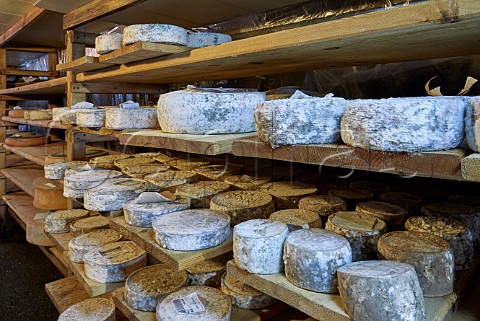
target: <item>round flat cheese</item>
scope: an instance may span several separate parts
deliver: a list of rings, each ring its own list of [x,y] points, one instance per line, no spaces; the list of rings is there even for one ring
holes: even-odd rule
[[[107,218],[100,215],[88,217],[78,220],[74,222],[70,225],[70,231],[73,237],[90,232],[97,229],[105,229],[109,227],[110,220]]]
[[[33,181],[33,185],[35,190],[34,195],[33,206],[39,209],[52,210],[62,210],[68,208],[67,199],[63,195],[63,185],[58,181],[54,181],[47,179],[43,177],[38,177]]]
[[[132,157],[130,158],[120,159],[114,161],[114,165],[119,168],[122,169],[128,166],[133,166],[149,164],[157,164],[157,163],[153,158],[149,157]]]
[[[339,197],[345,200],[347,204],[347,210],[353,211],[355,208],[357,203],[370,200],[374,197],[374,193],[370,191],[366,190],[362,190],[349,188],[337,188],[329,190],[329,196]]]
[[[277,299],[271,297],[266,294],[251,287],[246,284],[236,280],[228,274],[224,274],[221,280],[221,288],[222,292],[230,296],[234,306],[244,309],[265,309],[275,304]]]
[[[70,162],[59,162],[48,164],[44,166],[45,176],[45,178],[50,179],[63,179],[65,174],[66,169],[73,169],[77,170],[78,169],[82,170],[88,168],[90,169],[87,162],[83,161],[72,161]]]
[[[99,187],[104,184],[107,180],[116,178],[122,175],[122,173],[117,171],[98,169],[90,169],[92,170],[82,171],[69,175],[65,176],[64,181],[64,191],[63,195],[66,197],[75,198],[84,198],[84,191]]]
[[[224,181],[225,177],[237,174],[241,172],[241,168],[237,166],[233,165],[207,165],[199,167],[194,169],[194,172],[209,179],[214,180],[219,180]]]
[[[49,233],[55,234],[62,233],[68,233],[70,230],[70,224],[77,220],[84,218],[89,216],[89,211],[81,209],[71,209],[69,210],[64,210],[56,211],[48,215],[45,219],[45,231]]]
[[[114,230],[108,229],[100,229],[75,236],[69,241],[68,246],[68,256],[71,261],[77,263],[83,263],[83,256],[89,251],[93,249],[98,248],[106,244],[119,241],[122,239],[122,235]]]
[[[38,109],[34,110],[26,110],[24,113],[24,118],[28,120],[51,120],[53,115],[52,114],[52,110],[50,109]]]
[[[325,224],[329,215],[339,211],[347,211],[347,204],[343,198],[326,195],[312,195],[301,198],[298,204],[298,209],[308,210],[317,213],[320,217],[323,224]]]
[[[96,166],[108,169],[112,169],[115,167],[114,162],[118,160],[129,158],[133,156],[134,155],[119,154],[115,154],[117,155],[107,155],[103,156],[95,157],[90,160],[90,163]]]
[[[157,111],[155,107],[151,108],[147,107],[135,108],[123,108],[111,107],[106,109],[105,127],[111,129],[115,130],[134,129],[139,129],[158,128]]]
[[[83,301],[74,304],[61,313],[57,321],[116,321],[115,304],[111,300],[104,298],[90,298]]]
[[[169,170],[170,166],[166,165],[156,164],[142,164],[138,165],[127,165],[122,168],[122,172],[127,175],[132,177],[141,179],[145,177],[146,175],[155,173],[159,172],[163,172]]]
[[[272,220],[286,223],[288,227],[290,232],[298,229],[305,228],[322,228],[322,222],[320,216],[316,213],[308,210],[298,209],[287,209],[274,212],[268,217]]]
[[[208,32],[191,32],[187,34],[187,46],[191,48],[198,48],[217,45],[228,42],[232,42],[232,37],[229,35],[220,33]]]
[[[189,276],[189,285],[198,285],[216,287],[220,287],[221,283],[221,276],[225,273],[226,269],[226,262],[232,259],[232,253],[230,252],[223,255],[210,259],[205,260],[193,266],[185,268]]]
[[[125,46],[139,41],[181,45],[186,46],[187,44],[187,30],[179,26],[164,24],[135,24],[124,27],[122,44]]]
[[[97,128],[104,127],[105,121],[106,111],[103,109],[75,109],[76,119],[76,124],[80,127],[93,128]]]
[[[307,184],[299,182],[285,181],[280,181],[278,182],[272,182],[261,185],[258,190],[269,194],[273,197],[275,204],[275,209],[278,210],[293,208],[298,208],[298,204],[301,198],[315,194],[318,189],[312,185]]]
[[[197,168],[203,166],[210,165],[210,162],[202,158],[190,158],[184,159],[176,158],[166,162],[166,164],[171,166],[180,170],[188,171],[192,171]]]
[[[177,157],[166,155],[168,154],[158,153],[155,157],[154,155],[154,159],[161,163],[166,163],[173,160],[177,158]]]
[[[192,208],[209,208],[211,199],[217,194],[226,192],[230,190],[230,185],[226,183],[222,182],[214,181],[201,181],[196,183],[188,184],[184,184],[177,187],[174,194],[190,198],[191,201],[190,206]]]
[[[420,208],[420,206],[423,202],[423,198],[417,195],[412,194],[403,192],[386,192],[378,195],[378,200],[400,206],[407,209],[410,215],[412,214]]]
[[[390,187],[386,184],[381,182],[375,181],[355,181],[357,182],[353,182],[350,184],[350,188],[370,191],[376,194],[382,193],[390,191]]]
[[[357,204],[355,211],[373,216],[385,221],[391,230],[402,229],[407,218],[408,212],[405,208],[390,203],[379,201],[369,201]]]
[[[149,174],[144,177],[144,180],[157,186],[161,190],[167,190],[175,193],[177,187],[183,184],[189,184],[198,182],[198,177],[195,172],[187,171],[164,171],[164,172]]]
[[[95,50],[96,50],[98,54],[104,54],[120,48],[122,47],[122,44],[123,34],[119,33],[112,33],[110,34],[104,34],[96,37],[95,40]]]
[[[271,176],[252,176],[244,174],[242,175],[237,175],[226,176],[224,181],[232,186],[232,189],[251,190],[256,190],[262,185],[271,181]]]

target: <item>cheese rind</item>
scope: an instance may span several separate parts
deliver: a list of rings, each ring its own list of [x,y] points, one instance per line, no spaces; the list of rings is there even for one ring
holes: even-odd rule
[[[38,109],[36,110],[26,110],[24,113],[24,118],[27,120],[51,120],[52,118],[52,110],[50,109]]]
[[[319,215],[316,213],[308,210],[296,209],[287,209],[274,212],[270,215],[269,219],[286,223],[288,227],[290,232],[298,229],[305,228],[322,228],[322,222]]]
[[[189,285],[202,285],[214,287],[219,287],[221,284],[221,278],[224,273],[226,269],[226,265],[227,261],[231,260],[232,256],[231,252],[220,256],[210,259],[205,260],[193,266],[185,268],[189,276]]]
[[[169,44],[176,44],[186,46],[187,44],[187,32],[184,28],[177,26],[165,24],[135,24],[125,27],[123,34],[123,38],[122,43],[124,46],[130,44],[141,41]]]
[[[347,204],[347,210],[352,211],[354,210],[356,206],[359,202],[367,201],[374,198],[374,193],[368,190],[364,190],[349,188],[335,188],[328,191],[329,196],[339,197],[345,200]]]
[[[213,180],[218,180],[222,181],[228,176],[236,174],[241,173],[241,168],[237,166],[233,165],[226,164],[224,165],[207,165],[195,168],[193,171],[202,176],[208,179]]]
[[[106,111],[103,109],[75,109],[76,119],[76,124],[80,127],[95,128],[104,127],[105,121]]]
[[[105,127],[114,130],[133,129],[158,128],[157,112],[156,108],[149,108],[145,107],[139,108],[118,108],[112,107],[106,109]]]
[[[408,213],[406,209],[397,205],[392,204],[380,201],[370,201],[357,204],[355,211],[373,216],[379,218],[387,223],[391,230],[403,229]]]
[[[122,47],[122,44],[123,34],[119,33],[112,33],[110,34],[104,34],[96,37],[95,40],[95,50],[96,50],[98,54],[104,54],[120,48]]]
[[[110,220],[100,215],[88,217],[78,220],[74,222],[70,225],[70,230],[72,237],[73,237],[93,231],[97,229],[105,229],[109,227]]]
[[[192,32],[187,34],[187,46],[191,48],[198,48],[217,45],[228,42],[232,42],[232,37],[229,35],[220,33],[208,32]]]
[[[83,263],[83,257],[87,252],[91,250],[102,246],[109,243],[121,241],[122,235],[114,230],[108,229],[99,229],[83,234],[74,237],[69,241],[68,246],[68,257],[72,262],[79,263]]]
[[[121,172],[99,169],[93,169],[86,171],[81,171],[70,175],[66,175],[64,179],[64,191],[63,195],[66,197],[75,198],[84,198],[84,192],[87,190],[98,187],[104,184],[107,180],[115,178],[120,176],[123,174]]]
[[[316,193],[317,189],[316,187],[312,185],[299,182],[285,181],[280,181],[278,182],[272,182],[261,185],[258,190],[269,194],[273,197],[275,204],[275,209],[278,210],[293,208],[298,208],[298,204],[300,200],[304,197],[312,195]]]
[[[480,122],[476,122],[480,120],[480,97],[470,97],[470,103],[466,105],[465,128],[466,138],[469,148],[477,153],[479,150],[480,128]]]
[[[298,204],[299,209],[302,209],[312,211],[318,214],[321,218],[323,223],[325,224],[329,215],[339,211],[347,211],[347,204],[342,198],[326,195],[310,195],[312,196],[307,196],[301,199]]]
[[[57,321],[116,321],[115,304],[111,300],[104,298],[90,298],[83,301],[74,304],[61,313]]]
[[[211,199],[217,194],[226,192],[230,190],[230,185],[226,183],[222,182],[214,181],[201,181],[196,183],[188,184],[184,184],[177,187],[174,194],[181,196],[190,198],[191,202],[190,204],[191,208],[209,208]]]
[[[232,185],[232,189],[255,190],[259,188],[263,184],[267,183],[271,181],[271,176],[252,176],[244,174],[245,175],[236,175],[226,176],[224,181],[229,184]]]
[[[134,155],[121,154],[119,155],[110,155],[100,156],[92,158],[89,162],[94,165],[100,167],[108,169],[112,169],[115,167],[114,164],[115,161],[132,157]]]
[[[80,170],[87,169],[88,162],[84,161],[72,161],[70,162],[59,162],[48,164],[44,166],[45,176],[45,178],[50,179],[63,179],[65,175],[66,170],[69,169]]]
[[[222,292],[230,296],[234,306],[244,309],[264,309],[270,307],[276,303],[276,299],[266,294],[251,287],[246,284],[236,280],[229,275],[225,273],[222,277],[221,282],[221,288]]]
[[[64,210],[56,211],[48,215],[45,219],[45,231],[49,233],[55,234],[62,233],[68,233],[70,230],[70,224],[77,220],[84,218],[89,216],[89,211],[81,209],[71,209],[69,210]]]
[[[393,204],[405,208],[409,211],[409,214],[412,214],[419,209],[424,200],[423,198],[417,195],[403,192],[386,192],[378,195],[378,199],[381,201]]]
[[[170,170],[162,172],[145,175],[144,179],[148,182],[157,186],[161,190],[167,190],[173,192],[175,192],[178,187],[183,184],[189,184],[198,182],[198,177],[196,173],[189,171],[177,171]]]
[[[130,178],[116,178],[112,179],[109,179],[99,186],[85,190],[84,195],[84,208],[94,211],[110,211],[121,210],[126,202],[130,201],[138,197],[141,193],[146,191],[146,182],[142,180]]]

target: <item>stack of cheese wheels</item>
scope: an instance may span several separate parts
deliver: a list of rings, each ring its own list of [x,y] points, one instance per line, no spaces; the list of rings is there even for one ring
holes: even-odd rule
[[[232,257],[231,251],[223,255],[210,259],[205,260],[193,266],[185,268],[189,276],[189,285],[202,285],[214,287],[219,287],[221,284],[221,277],[225,272],[226,268],[226,264]]]
[[[237,280],[225,273],[221,280],[221,291],[231,297],[232,303],[233,305],[242,309],[265,309],[275,304],[276,303],[276,299],[264,293],[253,288],[248,285]]]
[[[379,240],[377,245],[379,253],[385,258],[389,260],[394,260],[410,264],[414,266],[417,273],[424,296],[430,297],[441,296],[451,293],[453,291],[454,279],[454,259],[448,242],[440,237],[429,233],[408,231],[395,231],[383,235]]]
[[[51,120],[52,118],[52,110],[50,109],[39,109],[37,110],[26,110],[24,113],[24,118],[27,120]]]
[[[94,211],[110,211],[121,210],[126,202],[130,201],[138,197],[141,193],[146,191],[146,183],[142,180],[131,178],[116,178],[107,180],[100,186],[85,190],[84,197],[84,208]]]
[[[155,235],[155,239],[160,246],[168,249],[180,251],[190,251],[204,249],[214,247],[226,241],[230,236],[230,217],[223,213],[206,209],[191,209],[162,215],[162,216],[154,221],[152,225]],[[187,226],[185,222],[189,223]]]
[[[86,171],[82,171],[69,175],[65,176],[64,181],[64,191],[63,195],[66,197],[75,198],[84,198],[84,191],[99,187],[104,184],[107,180],[116,178],[122,175],[122,173],[117,171],[105,170],[97,170],[93,169]]]
[[[199,167],[194,169],[194,172],[208,179],[215,180],[224,180],[225,177],[241,173],[241,168],[237,166],[233,165],[207,165]]]
[[[65,175],[66,169],[72,169],[75,171],[80,171],[92,169],[91,168],[86,161],[72,161],[70,162],[59,162],[48,164],[44,166],[45,178],[50,179],[63,179]]]
[[[467,143],[469,148],[474,151],[478,153],[480,143],[479,138],[476,137],[480,135],[479,128],[480,112],[480,97],[470,97],[470,103],[466,105],[465,130]]]
[[[120,154],[118,155],[109,155],[96,157],[91,159],[90,163],[96,166],[108,169],[112,169],[115,168],[114,162],[118,160],[124,159],[132,157],[132,155]]]
[[[105,124],[106,111],[103,109],[77,109],[75,115],[76,113],[76,122],[79,127],[96,128],[103,127]]]
[[[405,208],[390,203],[379,201],[370,201],[357,204],[355,211],[366,214],[376,217],[385,221],[391,230],[402,229],[407,218],[408,212]]]
[[[335,98],[331,97],[321,98],[308,96],[298,91],[288,99],[271,100],[259,104],[255,112],[255,117],[258,136],[260,141],[267,142],[274,148],[284,145],[315,144],[325,144],[334,143],[340,141],[340,122],[346,106],[346,100],[342,98]]]
[[[123,34],[123,38],[122,42],[124,46],[130,44],[141,41],[169,44],[175,44],[185,46],[187,45],[187,30],[178,26],[166,24],[135,24],[125,27]]]
[[[311,195],[313,196],[308,196],[301,199],[298,204],[299,209],[308,210],[316,213],[321,217],[323,225],[325,224],[329,215],[339,211],[347,211],[347,204],[342,198],[326,195]]]
[[[124,217],[127,224],[140,227],[152,227],[152,222],[162,215],[187,209],[190,207],[190,199],[186,197],[178,196],[175,200],[171,200],[155,192],[143,192],[137,199],[127,202],[123,205],[124,213]]]
[[[305,228],[322,228],[322,222],[320,216],[316,213],[308,210],[298,209],[288,209],[277,211],[272,213],[269,218],[274,221],[278,221],[286,223],[288,227],[290,232],[298,229]]]
[[[132,166],[150,164],[158,164],[153,157],[130,157],[132,158],[127,158],[115,160],[114,164],[117,168],[122,169],[128,166]]]
[[[217,194],[226,192],[230,190],[230,185],[226,183],[222,182],[214,181],[200,181],[200,182],[189,184],[185,184],[181,185],[176,188],[175,194],[178,195],[190,198],[191,202],[190,204],[191,208],[209,208],[211,199]]]
[[[110,220],[100,215],[88,217],[78,220],[74,222],[70,225],[70,231],[73,237],[93,231],[99,229],[104,229],[108,228]]]
[[[377,255],[377,243],[381,235],[385,233],[387,229],[386,223],[382,220],[373,216],[357,212],[337,212],[329,216],[326,224],[325,229],[336,233],[343,236],[349,241],[352,252],[352,261],[357,261],[375,259]]]
[[[60,210],[68,208],[67,199],[63,195],[63,185],[57,181],[52,181],[42,177],[34,179],[33,184],[35,191],[33,203],[34,206],[39,209],[54,210]]]
[[[81,209],[72,209],[68,210],[64,210],[56,211],[48,215],[45,219],[45,231],[52,234],[67,233],[70,231],[70,225],[75,221],[89,216],[89,211]]]
[[[161,190],[167,190],[165,191],[175,192],[177,188],[181,185],[185,184],[189,184],[198,182],[198,177],[196,173],[189,171],[165,171],[163,172],[149,174],[144,177],[144,180],[156,186]]]
[[[158,103],[158,117],[160,125],[163,131],[174,133],[199,134],[219,134],[253,132],[255,131],[254,113],[257,104],[266,100],[265,93],[236,89],[214,88],[187,88],[189,89],[167,93],[160,96]]]
[[[415,214],[419,210],[421,205],[423,202],[423,198],[417,195],[412,194],[403,192],[386,192],[378,195],[378,199],[381,201],[393,204],[404,208],[408,210],[409,214]]]
[[[232,189],[251,190],[256,190],[262,185],[271,181],[271,176],[258,176],[252,175],[252,176],[244,174],[242,175],[238,175],[233,175],[225,177],[224,181],[232,186]]]
[[[232,37],[229,35],[220,33],[210,32],[191,32],[187,34],[187,46],[191,48],[198,48],[217,45],[228,42],[232,42]]]
[[[268,218],[270,214],[274,212],[274,203],[272,197],[268,194],[262,192],[252,191],[246,191],[241,190],[237,191],[232,191],[218,194],[211,199],[210,206],[211,209],[220,211],[231,216],[231,224],[235,225],[251,219],[263,219]]]
[[[374,197],[374,193],[370,191],[350,188],[337,188],[329,190],[329,196],[339,197],[345,200],[347,204],[347,210],[353,211],[358,203],[370,200]]]
[[[130,241],[120,241],[106,244],[91,250],[86,253],[83,258],[84,262],[85,273],[88,278],[101,283],[112,283],[125,281],[128,276],[133,272],[141,268],[146,266],[147,260],[146,252],[136,244]]]
[[[273,197],[275,204],[275,209],[278,210],[293,208],[298,208],[298,204],[301,198],[315,194],[318,189],[312,185],[299,182],[285,181],[281,181],[279,182],[272,182],[264,184],[259,187],[259,191],[261,191],[269,194]]]
[[[337,283],[336,272],[339,267],[352,262],[352,251],[348,240],[342,236],[322,229],[311,228],[297,230],[289,234],[286,239],[284,249],[285,276],[294,285],[304,289],[316,292],[329,293],[337,293]]]
[[[374,100],[355,100],[349,103],[342,118],[341,131],[342,139],[346,144],[367,149],[395,152],[416,152],[442,150],[454,148],[459,145],[463,138],[465,109],[466,105],[464,99],[460,97],[456,99],[451,97],[420,97],[416,98],[394,98]]]
[[[218,290],[210,287],[200,286],[189,286],[176,291],[165,297],[156,307],[156,315],[158,320],[167,321],[186,321],[203,320],[208,321],[229,321],[232,307],[230,297]],[[192,296],[196,296],[201,303],[202,309],[195,310],[195,313],[187,313],[190,309],[189,306],[184,306],[181,299]],[[208,301],[208,305],[204,303]],[[198,304],[195,308],[199,308]]]
[[[171,167],[167,165],[159,164],[141,164],[139,165],[128,165],[122,168],[122,172],[127,175],[135,178],[139,178],[141,179],[145,177],[146,175],[155,173],[159,172],[163,172],[169,170]]]
[[[106,109],[105,127],[114,130],[133,129],[156,128],[158,127],[157,122],[157,111],[155,107],[149,108],[150,107],[132,108],[123,108],[111,107]]]
[[[128,305],[134,309],[140,311],[151,312],[155,311],[157,304],[167,295],[177,290],[186,285],[188,278],[187,273],[183,271],[178,272],[174,271],[167,266],[162,264],[157,264],[142,268],[129,275],[125,283],[124,298]]]
[[[337,272],[340,296],[346,311],[352,320],[384,321],[389,320],[400,320],[425,321],[425,307],[424,300],[418,278],[413,266],[404,263],[384,260],[385,261],[365,261],[348,264],[338,268]]]
[[[451,247],[454,255],[455,270],[465,270],[470,268],[474,262],[474,246],[472,234],[466,225],[459,220],[447,217],[431,216],[432,217],[422,216],[418,216],[414,217],[410,217],[405,224],[406,229],[410,231],[425,232],[439,236],[449,241]]]
[[[199,167],[210,165],[210,162],[202,158],[191,158],[183,159],[177,158],[166,162],[166,164],[171,166],[180,170],[191,171]]]
[[[376,195],[377,195],[381,193],[388,192],[390,191],[390,187],[386,184],[381,182],[375,181],[355,181],[357,182],[353,182],[350,184],[350,188],[356,189],[367,190],[372,192]]]
[[[233,249],[234,259],[237,266],[251,273],[260,274],[273,274],[278,273],[284,270],[284,266],[282,258],[283,254],[283,247],[285,239],[289,232],[286,223],[263,219],[254,219],[239,224],[234,227],[233,238]]]
[[[116,321],[115,304],[111,300],[104,298],[90,298],[83,301],[74,304],[69,307],[61,313],[57,321]]]
[[[68,246],[68,256],[71,261],[77,263],[83,263],[83,258],[85,254],[89,251],[100,247],[106,244],[119,241],[122,239],[122,235],[114,230],[108,229],[100,229],[76,236],[75,236],[69,241]]]
[[[96,50],[98,54],[104,54],[120,48],[122,47],[122,44],[123,34],[119,33],[111,33],[109,34],[104,34],[96,37],[95,40],[95,50]]]

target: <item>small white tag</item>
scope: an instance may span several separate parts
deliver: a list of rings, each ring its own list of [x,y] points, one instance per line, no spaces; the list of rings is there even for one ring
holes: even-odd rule
[[[194,314],[206,311],[204,306],[195,291],[187,296],[172,300],[172,304],[173,304],[177,312],[177,314]]]
[[[43,213],[38,213],[34,216],[34,220],[40,220],[44,219],[50,214],[52,213],[50,212],[41,212]]]
[[[15,110],[20,110],[23,108],[19,106],[16,106],[12,108]]]
[[[57,188],[54,184],[50,183],[47,183],[43,185],[45,185],[45,186],[53,188]]]
[[[149,203],[168,202],[172,201],[168,198],[156,192],[144,192],[140,194],[140,195],[136,200],[135,202],[139,204]]]
[[[123,108],[138,108],[140,107],[139,103],[131,101],[131,100],[124,102],[119,104],[120,107]]]

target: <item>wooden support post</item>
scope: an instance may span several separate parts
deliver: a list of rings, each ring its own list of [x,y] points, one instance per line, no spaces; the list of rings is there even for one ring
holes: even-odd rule
[[[67,30],[66,35],[66,58],[67,62],[71,61],[78,58],[85,56],[85,45],[76,43],[74,43],[74,30]],[[67,86],[66,90],[67,96],[67,105],[68,107],[85,100],[86,94],[82,93],[77,93],[74,89],[75,77],[75,73],[71,71],[67,71]]]
[[[73,128],[69,128],[66,133],[67,149],[67,161],[82,160],[86,160],[86,140],[83,139],[82,133],[77,131]]]
[[[7,50],[5,49],[0,49],[0,71],[6,71],[7,67]],[[1,75],[0,76],[0,90],[2,89],[6,89],[7,87],[7,76],[3,74]],[[6,116],[6,112],[7,102],[2,100],[1,102],[0,100],[0,116]],[[0,127],[0,143],[2,144],[5,142],[6,138],[6,127]]]

